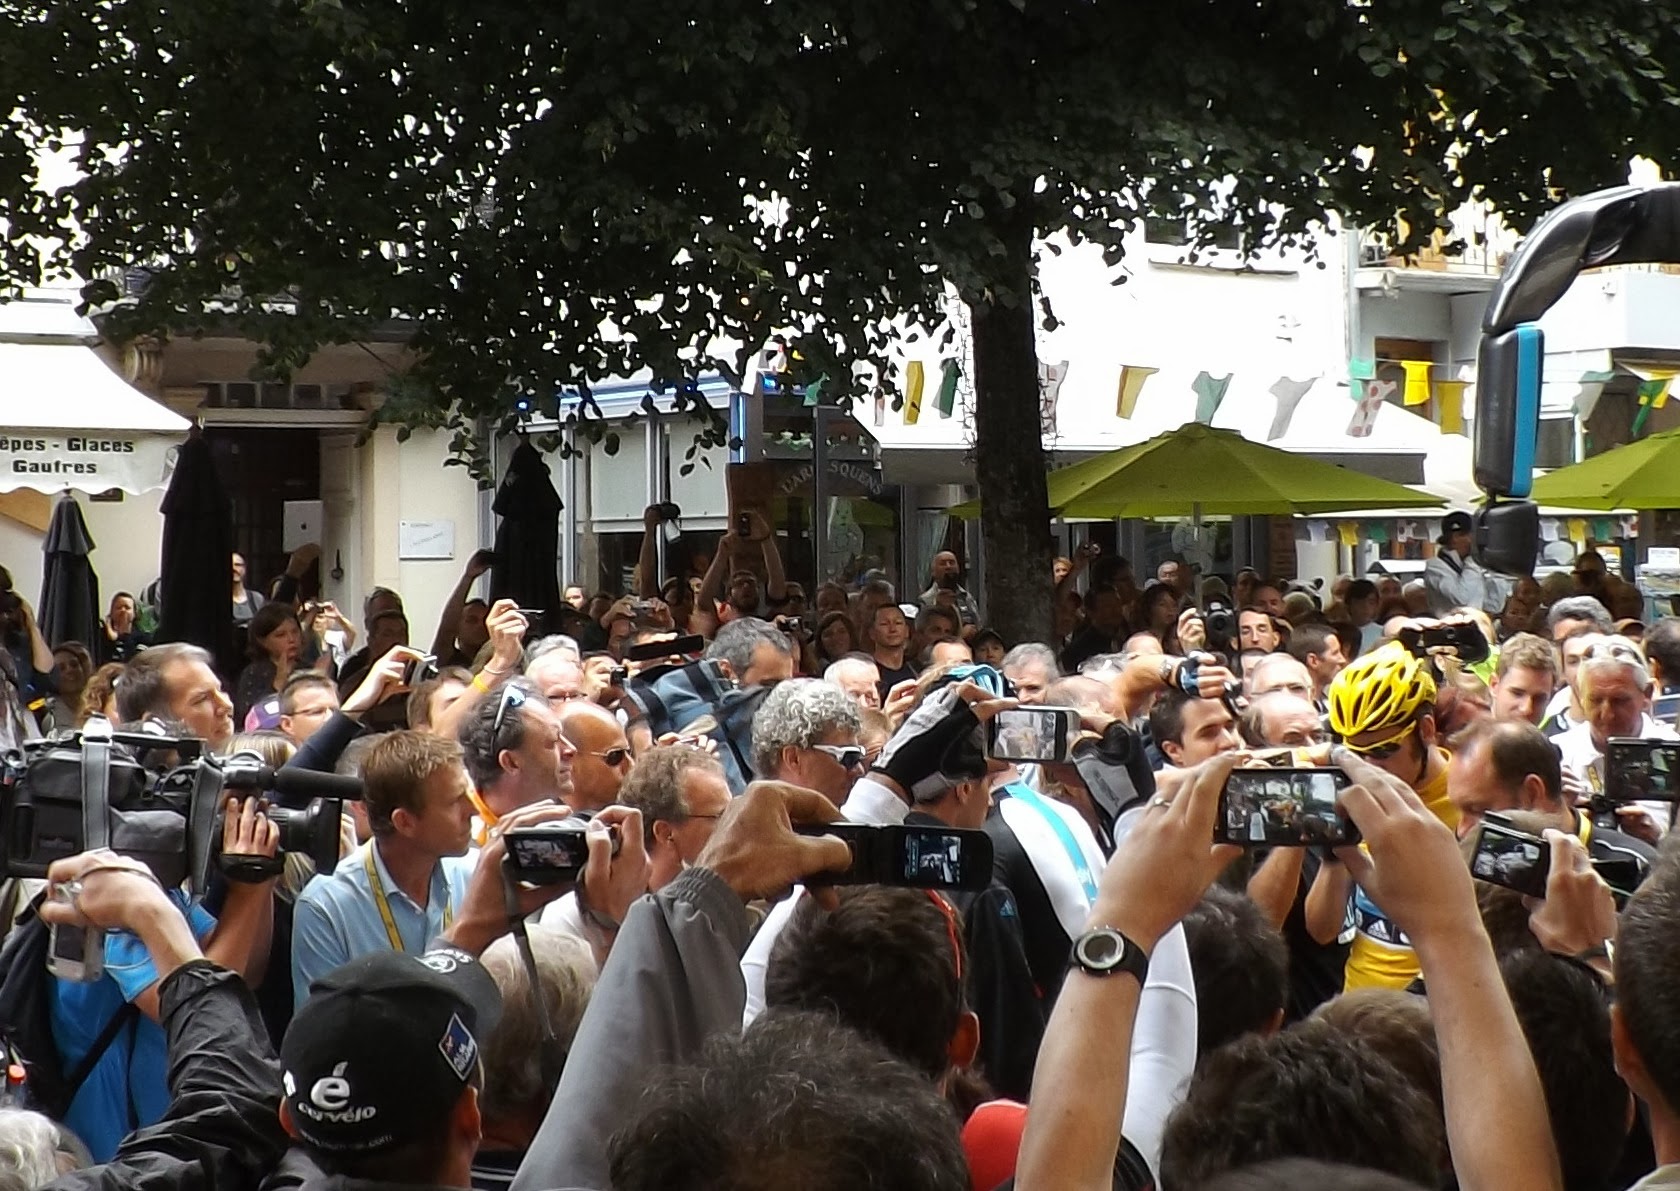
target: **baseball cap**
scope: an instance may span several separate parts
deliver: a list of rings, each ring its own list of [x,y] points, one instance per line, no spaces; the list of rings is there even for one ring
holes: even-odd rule
[[[283,1093],[296,1132],[309,1146],[336,1153],[373,1154],[437,1130],[479,1068],[480,1040],[489,1035],[501,1013],[501,999],[492,977],[469,953],[451,948],[437,948],[419,956],[384,951],[359,957],[317,980],[291,1023],[281,1047]]]
[[[1437,539],[1438,544],[1446,544],[1453,534],[1461,532],[1471,532],[1473,524],[1471,514],[1465,511],[1453,511],[1446,514],[1441,520],[1441,532]]]

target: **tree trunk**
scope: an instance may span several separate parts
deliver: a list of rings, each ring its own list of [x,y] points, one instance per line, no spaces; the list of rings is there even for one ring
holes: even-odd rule
[[[1031,283],[1032,224],[1024,219],[1007,230],[1009,253],[998,261],[992,300],[970,302],[975,394],[976,472],[981,496],[987,620],[1009,643],[1051,640],[1053,622],[1051,569],[1053,558],[1042,433]]]

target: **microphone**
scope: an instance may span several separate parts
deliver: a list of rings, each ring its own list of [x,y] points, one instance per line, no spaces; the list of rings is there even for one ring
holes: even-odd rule
[[[224,786],[235,789],[271,791],[289,799],[327,798],[359,801],[364,796],[361,778],[288,766],[277,769],[269,765],[239,760],[226,766],[222,772]]]

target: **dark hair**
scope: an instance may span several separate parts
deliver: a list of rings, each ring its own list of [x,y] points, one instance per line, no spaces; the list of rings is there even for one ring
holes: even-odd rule
[[[1375,598],[1379,595],[1377,585],[1369,579],[1362,578],[1354,580],[1350,583],[1343,600],[1344,605],[1351,605],[1354,601]]]
[[[1160,693],[1149,713],[1148,721],[1152,739],[1158,747],[1167,742],[1183,745],[1184,709],[1192,698],[1174,687]]]
[[[1597,976],[1580,963],[1538,950],[1507,955],[1500,966],[1509,997],[1538,1069],[1566,1188],[1606,1188],[1627,1139],[1629,1094],[1614,1066],[1610,1020],[1603,987]]]
[[[282,715],[295,715],[297,698],[304,690],[314,688],[332,691],[337,696],[337,685],[326,675],[318,671],[310,670],[301,670],[291,675],[279,694],[279,709]]]
[[[1286,646],[1286,652],[1297,660],[1305,664],[1309,655],[1324,655],[1330,642],[1339,640],[1336,630],[1325,624],[1315,623],[1304,623],[1293,627]]]
[[[1281,933],[1245,894],[1214,885],[1182,921],[1197,993],[1197,1051],[1199,1060],[1226,1043],[1244,1035],[1263,1032],[1276,1021],[1287,1003],[1289,956]]]
[[[1198,1185],[1195,1191],[1295,1191],[1307,1187],[1320,1187],[1337,1191],[1424,1191],[1437,1184],[1415,1182],[1385,1173],[1335,1162],[1303,1159],[1284,1159],[1226,1172]]]
[[[249,624],[247,638],[249,655],[253,660],[266,661],[269,655],[261,642],[289,620],[298,624],[296,613],[288,603],[268,602],[256,611]]]
[[[831,656],[827,653],[822,638],[825,633],[834,622],[844,622],[847,630],[849,650],[855,651],[861,642],[857,628],[849,614],[842,611],[832,611],[823,615],[820,619],[815,641],[816,648],[819,656],[831,661],[837,660],[846,654]]]
[[[421,786],[434,772],[461,764],[461,748],[456,742],[430,733],[411,730],[400,730],[383,734],[363,758],[361,773],[364,789],[363,799],[371,831],[376,835],[388,835],[394,831],[392,817],[397,808],[416,810],[419,804]]]
[[[645,846],[652,848],[654,841],[653,825],[660,821],[680,823],[688,819],[691,809],[685,800],[684,777],[691,770],[723,774],[722,765],[711,755],[684,745],[655,746],[639,756],[619,787],[615,800],[620,805],[642,811]]]
[[[918,656],[917,663],[922,669],[926,669],[934,665],[934,651],[937,646],[947,644],[964,644],[959,637],[949,634],[941,634],[930,639]]]
[[[1341,994],[1315,1008],[1311,1018],[1325,1022],[1336,1032],[1388,1061],[1407,1081],[1431,1102],[1445,1140],[1444,1104],[1439,1049],[1428,999],[1393,988],[1370,987]],[[1444,1149],[1440,1157],[1444,1163],[1448,1156]]]
[[[523,706],[507,708],[498,729],[496,721],[507,687],[517,688],[525,697],[527,704],[545,701],[528,680],[515,676],[495,688],[474,704],[458,727],[458,737],[466,767],[476,789],[482,791],[495,784],[502,774],[499,754],[503,749],[516,751],[522,746],[526,728]]]
[[[832,912],[803,897],[775,942],[766,970],[765,1006],[825,1012],[876,1041],[932,1079],[942,1077],[949,1068],[948,1048],[963,1012],[961,927],[953,909],[925,891],[885,887],[842,889],[839,908]]]
[[[1161,1185],[1172,1188],[1195,1187],[1218,1173],[1274,1158],[1299,1157],[1352,1163],[1431,1185],[1444,1144],[1439,1121],[1429,1101],[1386,1060],[1320,1021],[1308,1021],[1269,1038],[1245,1036],[1209,1055],[1199,1066],[1185,1099],[1168,1120],[1160,1165]]]
[[[936,604],[924,607],[917,613],[913,626],[914,631],[918,633],[926,632],[930,622],[936,619],[942,619],[950,625],[952,636],[961,631],[961,615],[956,609]]]
[[[173,663],[197,661],[209,666],[213,665],[210,653],[195,645],[177,642],[157,645],[142,651],[127,663],[116,686],[119,719],[126,724],[136,723],[149,716],[155,717],[169,714],[170,696],[163,674]]]
[[[825,1014],[778,1011],[765,1013],[743,1035],[715,1034],[692,1065],[669,1069],[649,1084],[629,1120],[613,1135],[608,1147],[608,1184],[616,1191],[667,1191],[671,1188],[730,1188],[742,1191],[797,1187],[804,1191],[968,1191],[970,1184],[957,1118],[926,1077],[891,1057],[885,1049]]]
[[[405,721],[410,728],[422,729],[431,727],[430,705],[433,695],[446,683],[455,682],[470,686],[473,678],[472,671],[460,666],[443,667],[435,676],[423,680],[411,690],[405,702]]]
[[[1680,834],[1668,835],[1648,876],[1621,913],[1613,967],[1619,1009],[1633,1047],[1668,1107],[1680,1105],[1680,935],[1673,925],[1680,920]]]
[[[1484,748],[1495,776],[1507,790],[1520,788],[1525,777],[1532,774],[1542,778],[1548,801],[1561,807],[1564,803],[1560,754],[1555,745],[1540,729],[1525,721],[1510,721],[1485,718],[1471,724],[1454,742],[1454,752],[1466,758],[1473,749]]]
[[[1661,618],[1646,628],[1642,642],[1642,646],[1648,660],[1660,666],[1664,681],[1670,683],[1680,682],[1680,617],[1669,616]]]

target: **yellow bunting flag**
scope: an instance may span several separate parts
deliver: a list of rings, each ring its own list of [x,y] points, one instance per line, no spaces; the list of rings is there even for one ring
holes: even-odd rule
[[[1117,398],[1117,417],[1129,419],[1133,415],[1142,389],[1148,378],[1158,372],[1158,368],[1135,366],[1123,366],[1121,370]]]
[[[907,362],[905,373],[905,400],[903,416],[905,425],[914,425],[919,421],[925,377],[923,363],[917,359]]]
[[[1456,380],[1441,380],[1435,382],[1434,389],[1439,415],[1439,423],[1443,433],[1463,435],[1464,431],[1463,398],[1468,382]]]
[[[1406,360],[1400,362],[1405,375],[1403,397],[1403,405],[1409,407],[1426,404],[1430,398],[1429,375],[1431,363],[1427,361]]]
[[[1567,534],[1570,541],[1580,543],[1585,542],[1587,537],[1587,521],[1583,518],[1570,518],[1567,522]]]
[[[1348,547],[1356,547],[1359,542],[1359,531],[1358,522],[1338,522],[1338,536],[1341,545]]]

